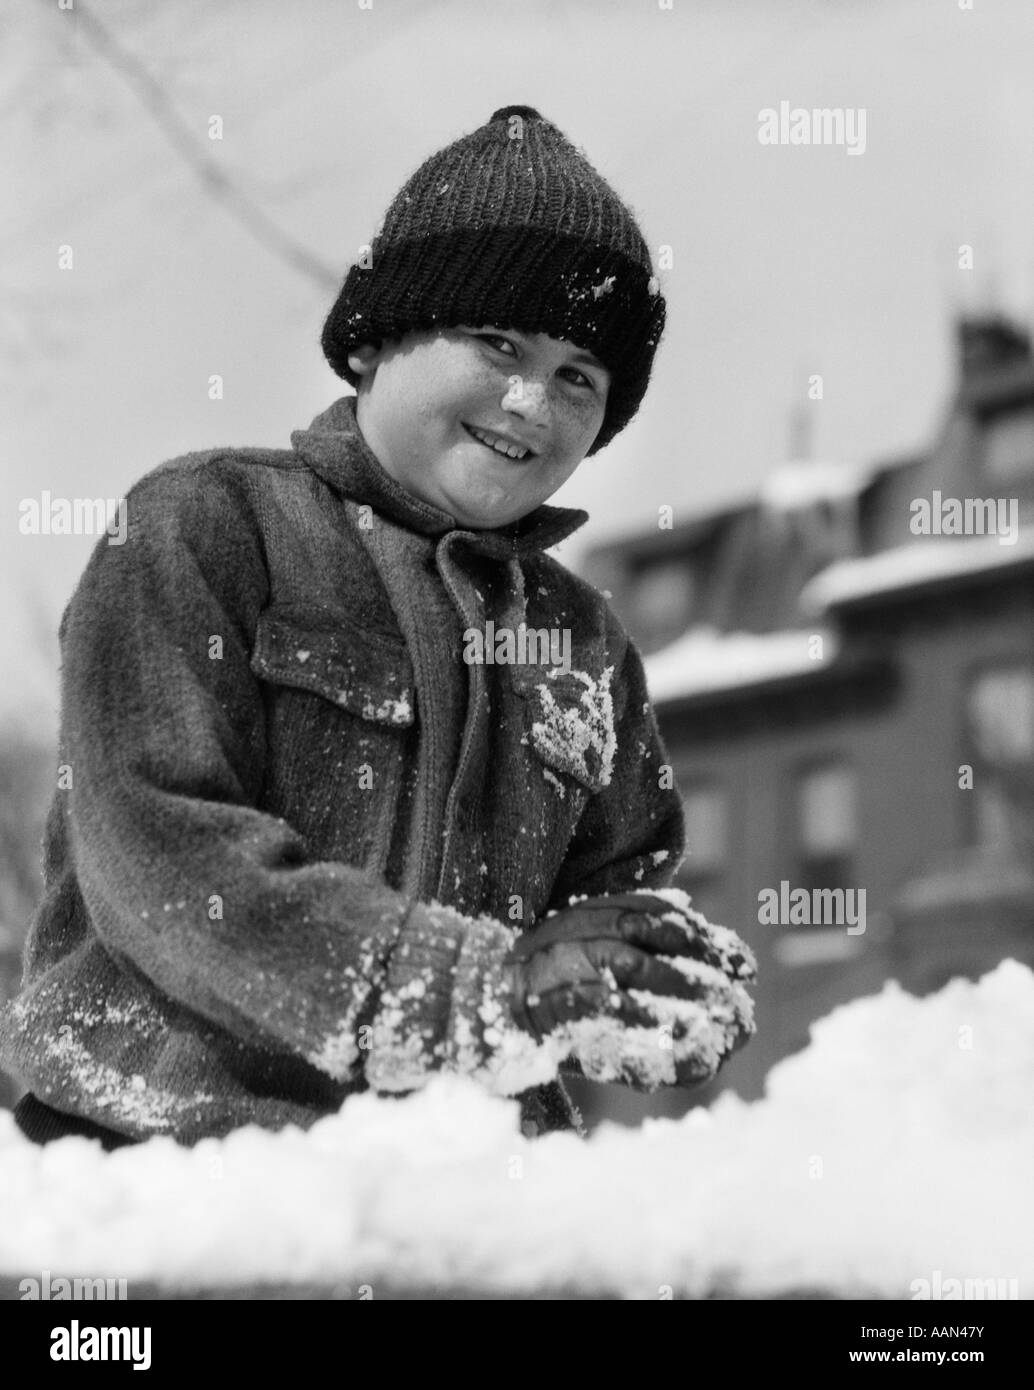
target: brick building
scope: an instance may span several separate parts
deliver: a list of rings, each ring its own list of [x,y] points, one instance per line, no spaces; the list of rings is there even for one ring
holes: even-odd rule
[[[921,994],[960,974],[978,976],[1009,954],[1034,965],[1034,369],[1029,336],[1001,318],[963,321],[958,328],[958,380],[939,435],[928,452],[862,469],[805,461],[776,470],[753,501],[595,550],[586,564],[590,579],[606,590],[647,656],[648,679],[686,809],[690,853],[678,879],[708,916],[740,929],[759,954],[758,1037],[697,1100],[707,1100],[721,1084],[755,1097],[771,1064],[806,1043],[809,1024],[840,1002],[878,989],[891,976]],[[658,1109],[658,1102],[619,1096],[613,1087],[607,1106],[625,1119]],[[666,1113],[680,1113],[687,1098],[661,1100]],[[779,899],[778,925],[761,908]]]

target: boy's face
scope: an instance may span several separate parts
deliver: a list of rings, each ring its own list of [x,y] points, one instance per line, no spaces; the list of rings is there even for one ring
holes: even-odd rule
[[[537,508],[571,476],[593,443],[603,422],[610,375],[593,355],[568,342],[543,335],[487,328],[454,328],[409,333],[400,341],[358,348],[348,360],[361,379],[356,410],[360,432],[384,469],[411,495],[453,516],[464,528],[485,529],[507,526]]]

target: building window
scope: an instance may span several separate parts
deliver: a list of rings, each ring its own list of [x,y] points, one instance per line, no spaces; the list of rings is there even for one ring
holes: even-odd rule
[[[803,770],[797,778],[797,840],[798,882],[793,886],[807,889],[849,887],[853,877],[852,870],[857,840],[856,784],[853,769],[843,762],[829,762]]]
[[[1034,668],[1021,663],[1009,663],[982,670],[970,683],[967,702],[968,736],[976,764],[973,793],[973,839],[978,846],[1003,848],[1012,843],[1012,819],[1006,786],[1014,771],[1034,762]]]
[[[694,587],[692,571],[684,561],[667,561],[652,565],[640,571],[634,582],[634,602],[636,630],[646,644],[664,643],[681,634],[691,624],[694,601]]]
[[[682,869],[683,876],[693,878],[718,873],[726,867],[728,856],[728,826],[727,799],[722,789],[711,783],[702,783],[688,788],[683,794],[683,805],[685,817],[687,854]]]
[[[1034,668],[1017,663],[985,669],[970,684],[969,713],[972,736],[979,755],[990,764],[1014,764],[1034,757]]]
[[[977,845],[987,848],[1004,848],[1012,843],[1009,809],[1005,798],[997,786],[978,782],[974,788],[974,840]]]
[[[988,475],[993,478],[1007,478],[1015,475],[1034,472],[1034,404],[1016,410],[992,416],[986,425],[985,450],[985,464]]]

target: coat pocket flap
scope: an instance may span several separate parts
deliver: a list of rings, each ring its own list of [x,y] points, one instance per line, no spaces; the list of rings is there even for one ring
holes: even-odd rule
[[[595,678],[586,671],[564,671],[558,668],[543,673],[539,681],[521,681],[520,692],[528,702],[527,728],[532,746],[540,758],[551,767],[571,776],[595,794],[611,783],[616,745],[616,733],[610,683],[614,668],[606,667]]]
[[[267,612],[260,615],[250,667],[262,679],[315,693],[369,722],[399,726],[413,725],[415,717],[415,696],[412,666],[404,645],[387,637],[375,636],[349,624],[339,624],[334,629],[312,627],[311,623]]]

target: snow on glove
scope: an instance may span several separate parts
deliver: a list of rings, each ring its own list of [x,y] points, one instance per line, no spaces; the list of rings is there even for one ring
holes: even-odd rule
[[[724,1057],[752,1032],[751,1002],[739,980],[753,977],[753,958],[732,931],[711,925],[689,908],[686,895],[664,890],[581,900],[554,914],[515,941],[511,927],[484,917],[472,919],[438,903],[414,903],[379,991],[372,1020],[372,1037],[364,1051],[366,1082],[376,1090],[396,1092],[418,1089],[438,1069],[470,1075],[496,1094],[513,1095],[553,1079],[566,1058],[576,1059],[590,1080],[621,1080],[646,1089],[698,1081],[714,1074]],[[356,1053],[351,1020],[341,1038],[349,1059]]]
[[[756,975],[756,963],[749,947],[731,929],[711,923],[699,912],[692,908],[690,896],[678,889],[638,891],[573,900],[570,906],[548,918],[534,935],[539,942],[552,925],[565,922],[575,914],[600,913],[617,916],[624,939],[635,940],[645,948],[667,956],[685,956],[721,970],[731,978],[752,981]],[[561,933],[566,935],[566,927],[560,926]]]
[[[591,921],[600,922],[604,931],[656,954],[651,971],[629,986],[622,1011],[575,1018],[558,1030],[589,1080],[618,1081],[649,1091],[664,1085],[691,1085],[713,1078],[726,1058],[753,1035],[753,1005],[744,985],[755,978],[755,960],[749,948],[732,930],[710,923],[690,906],[689,896],[677,889],[586,898],[551,917],[517,944],[529,950],[571,936],[592,938]],[[679,986],[672,985],[670,974],[660,975],[662,965],[679,977]],[[639,1006],[641,1017],[633,1020],[630,1006]]]
[[[514,928],[485,916],[471,918],[437,902],[415,902],[408,913],[376,999],[363,1057],[366,1082],[377,1091],[397,1093],[418,1089],[438,1070],[470,1076],[495,1094],[512,1096],[555,1079],[569,1049],[567,1038],[540,1041],[512,1018],[512,983],[507,962],[514,942]],[[348,1019],[342,1037],[341,1050],[351,1058],[354,1026]]]
[[[617,907],[607,911],[584,910],[579,906],[547,918],[541,926],[519,938],[503,966],[510,994],[510,1011],[515,1022],[539,1041],[571,1021],[605,1015],[626,1025],[650,1027],[652,1020],[647,1010],[636,1003],[629,991],[693,999],[699,988],[654,953],[666,944],[674,951],[686,935],[678,928],[654,922],[646,916]]]

